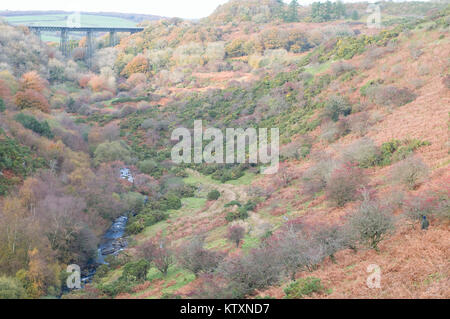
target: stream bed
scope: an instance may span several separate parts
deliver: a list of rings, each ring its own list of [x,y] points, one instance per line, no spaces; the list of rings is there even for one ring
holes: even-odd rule
[[[82,270],[82,277],[81,279],[82,285],[91,282],[92,278],[95,274],[97,267],[103,264],[107,264],[104,259],[109,255],[117,255],[121,251],[127,247],[127,242],[125,238],[124,239],[125,230],[128,220],[128,216],[122,215],[115,219],[111,226],[103,236],[98,247],[97,253],[97,257],[94,263],[83,272]]]

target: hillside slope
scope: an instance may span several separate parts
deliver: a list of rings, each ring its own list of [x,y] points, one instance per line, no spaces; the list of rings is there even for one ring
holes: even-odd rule
[[[266,1],[263,8],[254,1],[230,1],[208,18],[197,22],[169,19],[149,23],[143,32],[123,37],[115,48],[105,47],[105,38],[96,39],[92,68],[87,68],[85,39],[76,44],[71,57],[65,58],[55,49],[39,42],[27,29],[0,25],[0,264],[0,296],[45,297],[92,298],[449,298],[450,70],[449,6],[419,3],[383,4],[389,14],[382,29],[369,28],[351,13],[365,4],[332,7],[332,15],[314,15],[311,6],[293,9],[276,1]],[[202,119],[204,128],[280,128],[280,168],[275,175],[262,175],[259,164],[176,164],[171,161],[172,131],[178,127],[193,128],[193,121]],[[98,242],[112,221],[125,213],[129,218],[126,230],[127,248],[107,257],[108,264],[95,265]],[[82,290],[65,291],[66,266],[79,263],[85,275],[96,273]],[[378,266],[382,275],[380,288],[369,288],[366,280]],[[133,174],[132,181],[119,178],[123,167]]]

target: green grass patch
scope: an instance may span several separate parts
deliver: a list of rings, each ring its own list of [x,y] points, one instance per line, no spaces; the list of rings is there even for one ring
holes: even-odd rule
[[[332,61],[327,61],[327,62],[315,65],[311,65],[305,68],[305,71],[313,75],[316,75],[325,71],[329,69],[332,63]]]
[[[249,172],[245,172],[245,174],[241,177],[235,180],[230,180],[226,182],[226,184],[237,185],[250,185],[254,180],[257,175],[254,173]]]
[[[204,207],[205,204],[207,200],[204,198],[191,197],[187,198],[182,198],[181,200],[183,207],[182,205],[182,209],[194,210],[198,210]]]
[[[212,179],[210,175],[207,176],[199,173],[195,173],[191,172],[188,171],[188,177],[187,177],[183,179],[186,184],[196,185],[201,184],[220,184],[220,181]]]
[[[177,266],[178,265],[174,265],[169,267],[167,275],[165,276],[159,271],[156,268],[152,267],[149,271],[147,275],[147,280],[151,281],[156,280],[164,280],[164,286],[163,284],[162,294],[170,294],[174,292],[184,286],[188,284],[195,279],[195,276],[190,272]],[[133,296],[139,296],[147,291],[142,291],[137,293],[133,294]],[[158,298],[161,296],[152,296],[149,298]],[[150,290],[154,288],[151,286],[148,289]],[[174,281],[176,282],[170,285]]]
[[[255,237],[251,237],[251,236],[247,234],[244,238],[243,241],[243,243],[241,247],[244,250],[248,250],[254,248],[258,246],[260,242],[260,239]]]

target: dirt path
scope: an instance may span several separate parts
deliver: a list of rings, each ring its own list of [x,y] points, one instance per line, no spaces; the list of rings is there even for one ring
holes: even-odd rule
[[[205,215],[216,214],[222,213],[225,210],[224,205],[234,200],[236,200],[242,203],[247,201],[249,197],[245,186],[240,186],[228,184],[206,184],[202,183],[202,187],[218,190],[221,194],[218,200],[214,201],[207,209],[203,210],[201,214],[197,215],[200,217],[204,217]],[[196,178],[202,175],[198,172],[187,168],[187,172]]]

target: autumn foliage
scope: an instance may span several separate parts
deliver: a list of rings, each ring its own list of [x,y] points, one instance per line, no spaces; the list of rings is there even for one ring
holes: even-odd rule
[[[49,103],[46,97],[41,93],[37,91],[31,89],[27,89],[24,91],[20,91],[16,94],[15,98],[15,102],[18,107],[22,109],[29,108],[35,108],[39,109],[44,112],[48,113],[50,109]]]
[[[32,72],[25,73],[21,78],[19,83],[20,87],[20,90],[24,90],[29,89],[41,92],[46,88],[46,81],[41,78],[39,74],[35,71],[30,71]]]
[[[46,81],[43,80],[36,71],[32,71],[24,74],[21,78],[19,84],[19,90],[15,96],[15,103],[18,107],[22,109],[29,108],[36,108],[48,113],[50,110],[50,106],[47,98],[43,93],[46,87]]]
[[[148,61],[146,57],[142,55],[137,55],[126,65],[121,74],[129,78],[132,74],[137,73],[146,73],[148,70],[149,66]]]

